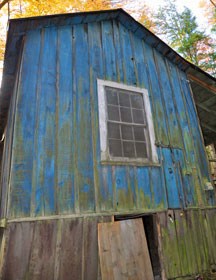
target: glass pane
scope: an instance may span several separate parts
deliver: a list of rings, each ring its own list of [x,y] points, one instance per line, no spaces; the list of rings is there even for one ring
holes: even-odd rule
[[[122,152],[121,141],[119,140],[109,140],[109,151],[111,156],[120,157],[122,157]]]
[[[131,104],[133,108],[142,109],[143,109],[143,97],[141,95],[135,94],[137,95],[131,95]]]
[[[133,135],[132,126],[125,125],[121,125],[122,139],[127,140],[133,140]]]
[[[120,125],[118,124],[112,123],[108,123],[108,138],[111,138],[120,139]]]
[[[133,157],[133,158],[135,157],[135,153],[134,144],[133,142],[123,141],[123,152],[125,157]]]
[[[135,126],[133,127],[134,131],[134,136],[136,141],[145,141],[144,127],[139,127]]]
[[[142,142],[143,143],[137,142],[135,143],[136,149],[136,153],[138,158],[147,158],[147,152],[146,143]]]
[[[116,106],[108,105],[108,118],[109,120],[120,121],[119,112],[119,108]]]
[[[129,107],[130,107],[130,96],[128,94],[122,93],[120,91],[119,96],[119,102],[120,106]]]
[[[130,123],[132,122],[131,109],[127,108],[122,108],[121,106],[120,110],[121,114],[121,120],[122,122],[126,122]]]
[[[106,88],[106,92],[107,102],[108,104],[117,105],[118,105],[118,99],[117,92],[109,88]]]
[[[145,124],[143,110],[133,109],[132,108],[133,116],[133,122],[136,123],[141,124]]]

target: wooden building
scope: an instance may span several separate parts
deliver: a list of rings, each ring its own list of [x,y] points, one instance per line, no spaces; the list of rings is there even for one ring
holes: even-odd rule
[[[0,129],[2,165],[0,191],[0,275],[3,280],[55,280],[144,279],[194,279],[198,274],[205,279],[216,279],[216,225],[215,192],[210,175],[205,145],[216,141],[216,79],[186,61],[158,38],[121,9],[107,11],[69,14],[10,20],[4,66],[2,89],[0,96]]]

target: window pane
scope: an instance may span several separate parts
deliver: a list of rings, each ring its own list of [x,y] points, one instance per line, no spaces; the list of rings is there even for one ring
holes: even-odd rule
[[[111,156],[120,157],[122,157],[122,152],[121,141],[119,140],[109,140],[109,151]]]
[[[131,95],[131,104],[133,108],[142,109],[143,109],[143,97],[141,95],[135,94],[137,95]]]
[[[115,123],[108,123],[108,138],[111,138],[120,139],[120,125]]]
[[[136,153],[138,158],[147,158],[147,152],[146,143],[135,142],[136,149]]]
[[[133,135],[132,126],[125,125],[121,125],[122,139],[127,140],[133,140]]]
[[[119,102],[120,106],[130,107],[130,96],[128,94],[122,93],[120,91],[119,96]]]
[[[143,110],[133,109],[132,108],[133,116],[133,122],[136,123],[141,124],[145,124]]]
[[[134,136],[136,141],[145,141],[144,127],[139,127],[135,126],[133,127],[134,131]]]
[[[125,141],[123,141],[123,148],[124,156],[127,157],[135,157],[135,153],[134,144],[133,142]]]
[[[119,112],[119,110],[117,106],[108,105],[108,118],[109,120],[120,121]]]
[[[117,92],[111,89],[107,88],[106,87],[106,92],[107,102],[108,104],[117,105],[118,105],[118,99]]]
[[[122,122],[126,122],[131,123],[132,121],[131,110],[128,108],[122,108],[121,106],[120,110],[121,114],[121,120]]]

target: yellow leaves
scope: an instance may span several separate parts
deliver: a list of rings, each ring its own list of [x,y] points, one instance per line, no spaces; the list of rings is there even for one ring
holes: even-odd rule
[[[212,1],[200,0],[199,4],[200,8],[202,8],[204,12],[204,14],[206,17],[209,23],[213,25],[216,24],[216,0]]]

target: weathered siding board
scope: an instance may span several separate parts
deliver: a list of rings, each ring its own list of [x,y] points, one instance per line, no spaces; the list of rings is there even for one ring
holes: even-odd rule
[[[184,153],[185,152],[180,149],[176,149],[173,151],[173,155],[175,160],[176,169],[179,179],[179,183],[184,187],[180,190],[182,191],[181,195],[184,200],[184,204],[186,207],[189,206],[194,206],[196,205],[195,198],[194,187],[191,173],[188,173],[188,169],[187,171],[188,166],[186,162],[185,163]]]
[[[6,243],[6,249],[1,280],[19,280],[60,279],[65,280],[69,279],[73,280],[84,279],[94,280],[98,279],[98,239],[97,224],[100,222],[111,222],[111,216],[104,217],[69,218],[56,220],[13,223],[8,225]]]
[[[74,56],[75,61],[73,66],[75,70],[76,80],[76,109],[77,107],[76,121],[77,129],[75,133],[77,138],[77,173],[79,177],[77,181],[77,186],[79,193],[79,198],[80,202],[79,206],[81,211],[94,211],[95,209],[94,195],[93,156],[92,144],[91,131],[91,107],[89,89],[89,65],[88,58],[89,60],[87,33],[87,25],[78,25],[74,27],[74,32],[73,36],[75,37]]]
[[[89,63],[90,71],[89,69],[90,87],[91,116],[92,143],[93,147],[93,157],[94,179],[95,201],[95,207],[96,211],[101,211],[113,208],[112,203],[112,173],[111,166],[106,166],[102,167],[97,159],[100,158],[100,149],[97,147],[100,147],[99,124],[98,107],[97,82],[97,78],[100,78],[104,76],[104,70],[102,50],[101,33],[101,25],[98,23],[94,23],[88,26],[88,46],[90,55],[89,58]]]
[[[154,205],[154,209],[163,209],[168,207],[167,202],[165,186],[164,187],[163,180],[162,171],[160,167],[151,167],[150,170],[151,186],[152,200],[152,205]]]
[[[125,84],[134,85],[136,86],[137,85],[137,81],[136,76],[134,65],[134,58],[132,53],[131,40],[129,31],[126,29],[120,24],[119,25],[119,33],[121,44],[122,54],[123,68],[124,78],[124,82]]]
[[[205,279],[214,279],[215,275],[209,270],[216,265],[215,253],[216,239],[214,239],[215,233],[215,209],[210,210],[187,210],[185,211],[177,210],[167,213],[158,213],[158,219],[161,230],[162,252],[164,259],[163,261],[165,268],[167,278],[170,279],[186,276],[195,276],[199,274],[203,275]],[[209,275],[209,278],[205,278],[206,271]],[[210,223],[207,222],[211,219]]]
[[[175,171],[175,166],[173,160],[173,155],[171,150],[167,148],[164,148],[162,151],[163,161],[165,176],[166,185],[168,201],[168,208],[180,208],[184,205],[181,204],[180,198],[182,191],[182,185],[178,184],[177,179],[177,175]]]
[[[166,62],[168,74],[168,79],[170,79],[170,81],[172,89],[173,98],[173,102],[175,105],[177,117],[178,120],[180,125],[180,137],[184,145],[183,147],[185,151],[186,160],[191,162],[191,161],[190,157],[194,155],[193,145],[191,140],[191,136],[187,115],[187,106],[185,106],[184,99],[183,100],[184,91],[182,91],[182,89],[180,85],[181,81],[179,78],[177,69],[172,63],[167,60]]]
[[[135,205],[134,206],[133,199],[132,190],[129,185],[127,181],[128,174],[127,171],[126,167],[122,166],[117,166],[115,169],[115,180],[116,196],[116,200],[117,208],[119,211],[124,210],[133,209]]]
[[[157,75],[159,78],[159,84],[162,97],[162,103],[164,107],[165,111],[165,117],[167,121],[168,127],[169,142],[171,146],[178,147],[182,147],[182,141],[178,122],[176,114],[176,110],[174,101],[172,95],[172,89],[169,80],[169,73],[167,72],[166,63],[162,55],[155,51],[154,52],[154,59],[157,69]]]
[[[138,194],[138,208],[143,209],[147,209],[151,207],[152,199],[152,195],[150,186],[152,185],[150,183],[149,168],[145,167],[137,167],[137,176]]]
[[[181,83],[184,93],[185,102],[188,110],[187,111],[189,119],[191,134],[192,135],[191,139],[194,146],[194,155],[192,167],[193,167],[192,174],[194,173],[194,180],[196,184],[197,199],[199,199],[198,204],[201,205],[205,204],[206,205],[215,205],[215,198],[213,197],[207,200],[207,193],[204,192],[204,187],[206,182],[211,180],[209,170],[208,164],[202,138],[195,107],[193,100],[192,94],[190,90],[188,82],[184,73],[179,71],[179,75],[181,79]]]
[[[153,100],[154,106],[155,111],[153,111],[153,118],[155,118],[157,123],[157,128],[155,132],[156,132],[157,138],[160,144],[167,145],[169,145],[167,124],[164,110],[163,109],[163,103],[161,95],[161,91],[159,85],[158,75],[156,69],[155,63],[154,62],[153,51],[147,44],[143,44],[144,48],[144,52],[145,58],[147,64],[148,72],[148,76],[150,85],[150,89],[147,90],[149,90]]]
[[[119,63],[116,63],[117,72],[117,81],[119,82],[123,82],[124,80],[124,73],[123,66],[122,55],[121,42],[120,37],[119,24],[120,23],[115,20],[113,22],[113,36],[115,51],[116,62],[117,62]]]
[[[132,57],[134,61],[135,72],[137,84],[137,86],[143,88],[147,88],[149,93],[149,98],[151,107],[153,114],[152,113],[155,131],[155,140],[157,144],[159,142],[158,137],[158,121],[156,117],[155,118],[156,111],[155,111],[153,98],[152,89],[148,76],[149,76],[148,69],[146,61],[147,57],[145,56],[144,47],[144,42],[137,37],[130,33],[130,38],[133,52],[133,56]]]
[[[17,109],[12,172],[11,182],[12,194],[17,194],[17,201],[13,202],[11,217],[32,215],[36,216],[68,213],[112,211],[127,212],[128,210],[165,209],[169,207],[179,208],[185,206],[196,206],[198,202],[204,206],[203,192],[201,183],[200,168],[197,157],[201,149],[204,154],[197,124],[192,128],[195,121],[195,112],[191,99],[189,109],[193,111],[185,115],[188,101],[184,95],[189,93],[187,84],[180,86],[182,75],[178,79],[179,72],[173,64],[167,62],[148,45],[116,21],[104,21],[99,23],[80,24],[73,27],[69,26],[48,28],[28,33],[27,37],[29,41],[35,40],[34,48],[30,50],[33,58],[35,52],[37,64],[32,61],[34,67],[28,73],[30,81],[20,81],[30,86],[24,91],[20,85],[18,92],[19,99],[25,101],[34,100],[35,106],[29,116],[29,105],[25,105],[26,110],[21,113],[31,125],[31,141],[27,140],[29,136],[24,119],[19,117],[22,103],[18,103]],[[97,78],[111,80],[147,88],[149,94],[155,126],[155,130],[161,166],[156,167],[134,166],[112,166],[100,163],[100,141],[98,123]],[[20,208],[22,198],[18,188],[29,188],[29,193],[25,191],[27,196],[26,209]],[[28,172],[27,177],[15,177],[16,164],[19,164],[20,172]],[[30,141],[28,147],[21,148],[21,139]],[[26,153],[15,153],[25,148],[34,152]],[[21,156],[31,169],[23,168]],[[23,63],[25,68],[30,59],[27,55]],[[194,141],[195,135],[199,136],[198,140]],[[193,191],[192,186],[195,182],[196,186]],[[172,135],[173,130],[177,135]],[[205,167],[205,179],[207,170]],[[200,146],[197,151],[196,145]]]
[[[2,158],[2,164],[1,169],[2,167],[2,173],[0,179],[0,185],[1,183],[0,192],[0,218],[3,218],[7,216],[8,206],[8,199],[11,197],[8,195],[9,191],[8,188],[9,184],[9,180],[11,169],[12,163],[11,165],[13,139],[14,131],[15,114],[15,110],[17,99],[17,90],[19,82],[19,71],[17,71],[16,78],[14,86],[13,95],[13,97],[11,101],[8,114],[7,125],[4,132],[4,146]],[[20,57],[19,62],[17,68],[21,67],[22,63],[23,53],[23,47],[20,52]]]
[[[75,280],[79,279],[100,280],[100,276],[98,264],[98,237],[97,224],[103,222],[111,222],[112,216],[103,217],[99,217],[69,218],[47,221],[21,222],[9,223],[6,233],[6,248],[2,274],[2,280],[20,280],[24,279],[28,280],[45,279],[70,279]],[[216,240],[215,236],[216,214],[216,209],[206,210],[177,210],[166,212],[157,213],[157,226],[160,230],[162,260],[164,265],[167,279],[171,279],[183,277],[194,277],[198,274],[204,275],[208,273],[210,277],[205,279],[215,279],[210,274],[216,263],[215,244]]]
[[[112,27],[111,23],[103,22],[93,30],[92,29],[89,35],[93,35],[92,39],[95,43],[95,52],[97,47],[97,52],[91,56],[91,59],[94,59],[94,63],[92,66],[94,70],[94,75],[91,79],[95,78],[95,80],[91,82],[94,83],[94,108],[97,119],[96,120],[95,135],[97,135],[97,144],[96,148],[97,152],[97,165],[99,177],[99,191],[98,189],[99,209],[102,211],[106,211],[110,209],[116,209],[115,197],[114,192],[114,173],[111,166],[106,166],[108,165],[101,166],[100,161],[100,150],[99,127],[98,102],[97,85],[96,78],[107,79],[114,79],[116,71],[115,60],[115,52],[112,33]]]
[[[82,279],[82,267],[80,264],[82,263],[83,229],[83,223],[81,219],[76,219],[78,220],[64,220],[63,223],[62,230],[61,247],[62,249],[60,253],[60,268],[59,279],[64,280],[75,279],[80,280],[78,279]],[[68,242],[68,238],[70,238],[70,242]]]
[[[54,135],[56,134],[55,124],[56,106],[56,94],[57,72],[57,28],[51,28],[49,29],[45,29],[44,34],[43,60],[43,64],[41,74],[41,95],[45,95],[45,119],[43,120],[45,123],[45,132],[43,141],[44,165],[43,173],[44,183],[44,198],[43,196],[44,211],[45,215],[49,215],[57,212],[56,205],[55,173],[55,154],[56,152],[55,147],[55,143],[56,139]]]
[[[11,177],[10,183],[11,187],[10,206],[10,215],[14,215],[20,213],[24,216],[29,216],[31,207],[32,182],[33,156],[32,149],[33,149],[35,125],[35,109],[29,110],[29,106],[36,103],[36,93],[37,77],[40,48],[40,39],[37,35],[37,32],[33,32],[26,37],[23,53],[23,58],[19,82],[17,104],[16,108],[15,129],[13,143],[13,149]],[[11,126],[10,129],[14,129]]]
[[[32,242],[34,230],[34,223],[25,223],[21,224],[14,224],[9,227],[5,233],[10,237],[6,244],[7,244],[7,250],[5,256],[5,265],[3,265],[3,273],[2,280],[6,279],[10,280],[14,279],[21,280],[25,278],[26,272],[26,267],[29,266],[29,260],[32,248]],[[22,264],[17,261],[17,256],[22,256]]]
[[[58,29],[58,52],[57,71],[58,75],[57,80],[57,89],[56,112],[56,129],[58,132],[56,135],[56,156],[55,160],[56,192],[57,192],[56,197],[58,204],[59,213],[71,212],[72,214],[75,210],[75,195],[74,172],[73,164],[74,160],[74,146],[72,145],[75,135],[74,130],[72,128],[71,123],[73,119],[73,95],[72,72],[72,28],[63,27]]]
[[[117,77],[116,68],[116,60],[114,44],[113,39],[113,33],[112,24],[110,21],[106,21],[101,23],[102,43],[103,56],[104,64],[104,79],[115,81],[116,81]]]

